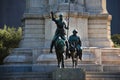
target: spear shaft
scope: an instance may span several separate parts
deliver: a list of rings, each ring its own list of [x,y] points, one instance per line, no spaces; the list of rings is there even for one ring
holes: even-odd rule
[[[69,1],[68,12],[68,25],[67,36],[67,40],[68,38],[69,30],[69,26],[70,14],[70,0]]]

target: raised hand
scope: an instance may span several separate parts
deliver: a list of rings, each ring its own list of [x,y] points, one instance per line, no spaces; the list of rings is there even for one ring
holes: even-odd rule
[[[53,14],[53,12],[51,11],[52,16]]]

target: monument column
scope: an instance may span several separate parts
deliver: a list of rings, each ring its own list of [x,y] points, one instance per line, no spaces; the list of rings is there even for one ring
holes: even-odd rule
[[[38,47],[36,48],[40,47],[44,47],[45,33],[45,27],[43,13],[44,15],[47,14],[48,0],[26,0],[26,8],[25,12],[23,16],[23,20],[22,20],[24,25],[23,30],[23,38],[21,42],[20,47],[33,48]]]
[[[89,42],[89,46],[96,47],[112,47],[113,45],[112,41],[111,40],[110,28],[111,14],[110,16],[106,9],[106,0],[87,0],[85,1],[86,5],[86,10],[89,14],[88,23],[88,32]]]
[[[45,16],[48,12],[48,0],[26,0],[26,9],[24,14],[23,15],[22,24],[23,22],[23,34],[22,39],[20,43],[19,48],[15,48],[10,55],[5,58],[4,63],[7,64],[34,64],[38,56],[42,53],[42,49],[44,48],[45,40],[45,23],[44,14]]]
[[[106,0],[85,0],[85,4],[87,12],[91,13],[92,14],[98,14],[103,13],[107,13],[106,6]]]

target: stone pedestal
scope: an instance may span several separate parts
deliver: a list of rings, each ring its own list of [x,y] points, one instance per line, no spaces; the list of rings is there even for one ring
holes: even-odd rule
[[[110,30],[110,24],[111,16],[108,14],[99,14],[95,15],[90,15],[89,19],[88,20],[88,32],[89,42],[89,46],[96,47],[103,47],[101,48],[105,47],[112,48],[113,46],[113,42],[111,40],[111,30],[110,32],[111,28]]]
[[[22,39],[20,44],[19,47],[22,48],[35,48],[44,47],[45,35],[45,28],[44,19],[42,15],[40,14],[34,14],[30,13],[32,14],[26,13],[25,13],[23,17],[23,21],[24,25],[23,30],[23,39]]]
[[[78,36],[80,36],[82,43],[83,52],[82,61],[78,60],[78,68],[76,69],[71,68],[72,66],[72,60],[70,59],[65,60],[65,69],[57,69],[57,61],[55,53],[53,54],[48,54],[51,41],[54,35],[55,29],[56,31],[56,26],[54,22],[51,19],[50,15],[50,11],[53,11],[57,17],[60,13],[63,13],[64,18],[68,21],[69,3],[67,0],[26,0],[26,9],[22,19],[23,27],[23,37],[20,43],[19,48],[15,48],[8,57],[5,58],[4,63],[7,65],[0,66],[0,73],[2,73],[0,77],[1,80],[34,80],[32,79],[39,80],[43,79],[46,80],[58,80],[85,80],[85,74],[87,74],[86,79],[87,80],[101,80],[105,79],[112,80],[119,80],[120,79],[119,75],[120,69],[120,49],[112,48],[113,44],[110,37],[110,26],[111,16],[107,13],[106,6],[106,0],[74,0],[70,3],[69,28],[68,36],[70,36],[71,35],[73,30],[76,29],[78,30]],[[80,68],[84,68],[87,72],[87,73],[82,69]],[[53,73],[53,77],[52,75],[51,73]]]
[[[83,69],[77,68],[76,69],[72,68],[67,68],[65,69],[57,69],[57,70],[53,72],[53,80],[85,80],[85,71]]]
[[[106,6],[106,0],[84,0],[85,2],[86,11],[90,13],[91,14],[100,14],[107,13]]]
[[[23,37],[20,43],[19,48],[13,50],[12,54],[5,59],[5,63],[9,64],[10,63],[26,63],[35,64],[40,61],[36,61],[38,60],[41,60],[41,55],[47,55],[45,54],[49,52],[50,45],[56,29],[56,25],[51,19],[50,15],[50,11],[53,11],[58,18],[59,13],[63,13],[64,19],[66,20],[66,24],[68,19],[69,6],[69,2],[64,0],[26,0],[26,9],[22,19],[23,25]],[[76,29],[78,30],[78,36],[80,36],[82,43],[82,47],[88,47],[90,50],[91,48],[90,47],[106,48],[105,47],[111,48],[113,45],[110,36],[110,23],[111,17],[107,12],[105,7],[106,5],[105,4],[106,0],[76,0],[70,3],[69,26],[68,36],[70,36],[71,35],[73,30]],[[101,59],[99,59],[98,58],[97,63],[101,64]],[[85,57],[86,58],[87,55],[86,54],[84,58],[83,56],[83,61]],[[98,57],[97,51],[93,54],[97,54]],[[29,52],[30,50],[30,54],[25,52]],[[15,60],[16,58],[18,61]]]

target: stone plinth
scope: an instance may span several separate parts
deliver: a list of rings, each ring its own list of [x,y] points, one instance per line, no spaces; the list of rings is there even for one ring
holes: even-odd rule
[[[107,13],[106,6],[106,0],[84,0],[85,2],[86,7],[86,11],[92,14],[98,14]]]
[[[30,14],[26,13],[25,15],[24,13],[23,20],[24,25],[23,30],[23,39],[22,39],[20,44],[19,47],[22,48],[33,48],[44,47],[45,33],[44,20],[42,16],[43,15],[37,14],[38,15],[34,14]]]
[[[104,47],[109,47],[107,48],[113,47],[113,42],[111,40],[110,25],[111,16],[107,14],[99,14],[97,15],[90,15],[89,19],[88,20],[88,32],[89,42],[89,46],[96,47],[94,46],[101,47],[103,48]]]
[[[57,70],[53,72],[53,80],[85,80],[85,71],[83,69],[77,68],[76,69],[72,68],[66,68],[64,69],[57,69]]]
[[[6,64],[10,64],[8,65],[13,64],[32,64],[33,63],[33,59],[32,54],[32,52],[33,54],[32,49],[28,48],[15,48],[12,53],[13,54],[11,54],[4,59],[4,63]]]
[[[101,80],[105,79],[112,80],[118,80],[120,79],[119,75],[120,69],[120,49],[112,48],[113,44],[110,37],[110,26],[111,16],[107,13],[106,8],[106,0],[71,0],[74,2],[70,3],[69,25],[69,29],[68,36],[70,36],[71,35],[73,30],[76,29],[78,30],[78,36],[80,36],[82,43],[83,52],[82,61],[78,60],[78,68],[74,69],[72,67],[72,60],[70,59],[65,60],[65,69],[58,69],[57,64],[56,54],[48,54],[49,52],[50,44],[53,37],[56,29],[56,25],[55,24],[51,19],[50,15],[50,11],[53,11],[57,16],[61,13],[63,13],[63,15],[66,21],[68,20],[69,2],[68,1],[70,0],[26,0],[26,9],[22,19],[23,25],[23,37],[20,43],[19,48],[14,49],[9,56],[5,58],[4,63],[7,65],[0,66],[0,80],[53,80],[85,80],[85,73],[86,75],[87,73],[86,79],[87,80]],[[88,72],[86,73],[85,72],[86,70]],[[53,77],[52,75],[53,72]]]
[[[48,11],[47,7],[48,9],[48,0],[26,0],[26,8],[25,13],[32,13],[37,14],[35,13],[42,14],[46,14]]]
[[[64,0],[26,0],[26,9],[22,19],[23,25],[23,37],[20,43],[18,51],[15,51],[13,50],[12,54],[5,59],[5,63],[7,63],[9,64],[10,62],[15,63],[17,63],[16,62],[21,64],[21,62],[24,63],[29,62],[32,64],[36,64],[40,60],[42,59],[41,56],[44,56],[44,57],[49,56],[50,57],[49,55],[45,54],[49,52],[50,45],[56,29],[56,25],[51,19],[50,15],[50,11],[53,11],[58,18],[59,13],[63,13],[64,18],[66,21],[67,24],[68,16],[69,2],[65,2]],[[111,16],[106,12],[105,6],[105,2],[103,6],[103,2],[107,1],[105,0],[76,0],[72,2],[71,1],[70,6],[69,23],[69,27],[68,36],[70,36],[71,35],[73,30],[76,29],[78,30],[78,36],[80,36],[82,43],[82,47],[88,47],[88,52],[84,50],[83,51],[83,60],[87,62],[91,61],[90,62],[98,64],[101,64],[101,49],[98,49],[102,47],[102,48],[106,47],[111,48],[113,45],[110,37],[110,24]],[[27,53],[23,50],[27,48],[30,48],[31,53]],[[96,49],[92,49],[93,51],[92,53],[90,47],[96,47]],[[43,50],[47,50],[47,52],[43,52]],[[65,8],[62,7],[66,6],[65,7]],[[21,51],[21,53],[18,52]],[[44,54],[47,55],[45,56],[44,55]],[[60,5],[65,5],[63,6]]]

